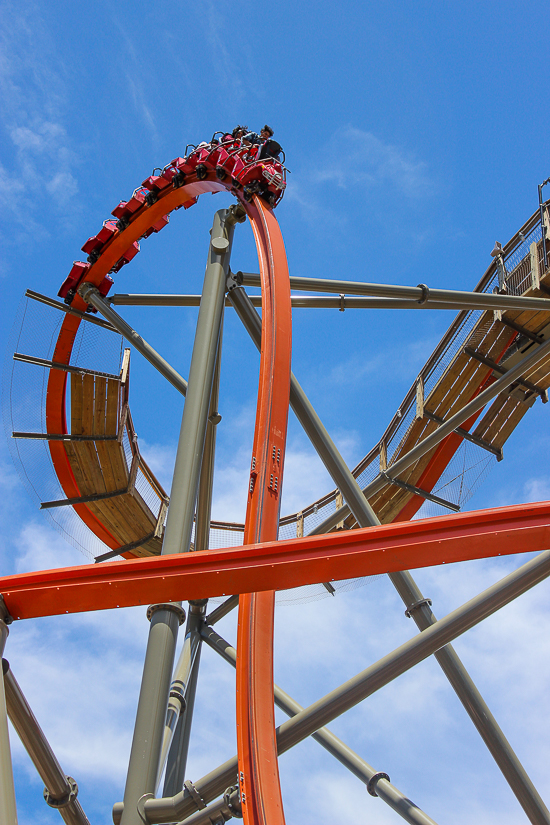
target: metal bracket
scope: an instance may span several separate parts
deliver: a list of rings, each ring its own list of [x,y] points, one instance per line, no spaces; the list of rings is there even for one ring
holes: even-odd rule
[[[502,448],[495,447],[483,439],[475,436],[463,428],[459,427],[453,431],[458,435],[485,450],[493,454],[497,457],[497,461],[501,461],[503,458],[503,453]],[[443,424],[445,423],[444,419],[425,409],[424,414],[425,417],[439,424]]]
[[[440,497],[422,489],[401,480],[393,478],[386,472],[382,472],[380,475],[388,482],[420,497],[447,508],[455,512],[459,512],[461,507]]]
[[[340,302],[339,311],[344,312],[345,310],[345,294],[340,294]]]
[[[229,292],[238,287],[243,285],[244,276],[242,271],[238,271],[237,273],[233,273],[230,269],[226,281],[226,291]]]
[[[174,603],[169,602],[167,603],[159,603],[148,606],[146,615],[148,620],[151,621],[153,615],[160,610],[167,610],[175,613],[178,617],[180,626],[184,623],[186,616],[185,610],[180,606]]]
[[[422,290],[422,296],[420,300],[419,299],[417,303],[421,305],[425,304],[428,301],[429,297],[429,293],[430,291],[427,285],[421,283],[416,286]]]
[[[184,788],[186,789],[197,806],[198,810],[202,810],[207,807],[206,803],[200,794],[195,786],[189,779],[184,782]]]
[[[66,506],[71,506],[99,501],[123,495],[131,491],[130,487],[110,492],[90,495],[50,501],[40,503],[40,509],[48,509]]]
[[[505,375],[508,371],[507,369],[494,361],[489,357],[469,347],[464,347],[463,351],[468,355],[501,375]],[[544,403],[548,403],[548,395],[547,390],[541,388],[526,379],[519,377],[512,384],[519,384],[529,390],[538,394]]]
[[[0,621],[2,621],[7,625],[13,624],[13,617],[10,615],[3,597],[0,593]]]
[[[95,563],[99,563],[138,548],[157,536],[156,531],[136,541],[99,555],[94,559]]]
[[[51,795],[47,787],[45,787],[43,793],[45,801],[50,807],[58,809],[65,807],[75,800],[78,795],[78,786],[75,780],[71,776],[66,776],[66,780],[69,786],[69,790],[62,798],[56,798]]]
[[[378,797],[378,794],[376,792],[376,785],[380,779],[385,779],[389,782],[391,781],[389,775],[384,772],[376,772],[370,779],[367,784],[367,790],[370,795],[374,797]]]
[[[428,598],[423,598],[408,606],[408,607],[405,611],[405,616],[408,618],[412,618],[412,612],[417,609],[425,605],[431,607],[432,603],[432,600]]]
[[[228,216],[228,220],[238,223],[242,223],[246,221],[247,214],[245,210],[241,204],[232,204],[228,210],[229,215]]]
[[[234,785],[226,789],[223,796],[224,802],[232,816],[236,818],[243,818],[241,799],[238,785]]]

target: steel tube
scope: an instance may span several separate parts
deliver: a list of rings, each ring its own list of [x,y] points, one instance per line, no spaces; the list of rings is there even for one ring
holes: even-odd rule
[[[219,210],[215,215],[213,225],[190,369],[188,392],[183,414],[162,551],[163,555],[189,551],[215,366],[220,333],[224,296],[234,225],[228,210]],[[125,791],[122,825],[142,825],[138,804],[144,794],[154,794],[157,783],[179,620],[182,610],[176,605],[162,605],[152,616]]]
[[[227,221],[228,210],[219,210],[215,215],[203,288],[203,297],[199,313],[189,375],[189,391],[184,408],[171,493],[171,502],[177,502],[177,506],[169,505],[162,554],[185,552],[189,549],[199,481],[218,344],[220,333],[226,280],[229,269],[229,262],[234,223]]]
[[[354,309],[383,309],[448,310],[452,311],[465,310],[476,310],[480,308],[477,302],[468,300],[448,302],[428,300],[421,304],[416,300],[394,298],[360,297],[343,294],[339,297],[323,296],[307,296],[295,295],[291,296],[291,304],[293,308],[333,308],[341,310]],[[109,300],[111,304],[131,306],[166,306],[179,307],[183,306],[194,307],[200,306],[201,295],[171,294],[166,295],[144,294],[115,294]],[[255,307],[261,307],[261,295],[250,295],[250,300]],[[231,306],[230,300],[226,298],[225,305]],[[510,305],[505,305],[501,309],[511,309]]]
[[[198,628],[202,621],[206,612],[206,602],[190,602],[190,611],[188,617],[184,647],[176,672],[175,681],[179,680],[183,687],[184,701],[181,712],[168,718],[159,773],[159,780],[165,763],[167,763],[163,792],[163,796],[172,796],[183,788],[193,715],[202,641]],[[195,551],[208,549],[211,514],[212,492],[218,407],[223,322],[221,323],[216,358],[199,483],[195,529]],[[173,681],[171,692],[177,689]]]
[[[6,662],[6,671],[9,666],[6,660],[1,658],[9,632],[8,628],[0,615],[0,657],[2,669],[0,673],[0,822],[10,825],[17,825],[17,816],[12,763],[7,720],[7,712],[4,682],[4,662]]]
[[[278,729],[278,753],[281,754],[422,661],[550,575],[550,551],[545,551],[405,643],[282,725]],[[185,791],[170,799],[147,800],[144,806],[147,822],[152,823],[174,822],[193,812],[195,803]],[[205,802],[214,799],[235,779],[237,769],[236,756],[194,783]],[[118,803],[113,810],[114,823],[119,823],[122,806]]]
[[[186,696],[190,673],[196,656],[199,640],[195,634],[187,632],[182,650],[171,681],[161,754],[159,766],[157,786],[160,781],[168,756],[177,724],[185,709],[186,703]]]
[[[547,809],[513,750],[453,648],[450,647],[438,653],[436,658],[520,803],[533,822],[549,825],[550,819]],[[349,509],[361,527],[380,524],[379,520],[367,500],[367,494],[363,492],[339,453],[293,374],[291,380],[291,406],[334,481],[340,489]],[[228,293],[238,313],[254,341],[258,346],[258,326],[261,322],[255,310],[248,302],[244,290],[240,287]],[[423,601],[424,597],[410,573],[406,572],[390,573],[390,578],[408,608]],[[424,630],[437,621],[427,603],[413,611],[412,615],[420,630]],[[399,461],[392,465],[392,475],[398,475],[402,470]],[[343,507],[337,510],[337,522],[343,518]],[[455,429],[451,420],[445,426],[450,433]],[[472,414],[473,410],[461,419],[460,424]],[[317,527],[314,533],[326,532]],[[417,446],[423,447],[430,437]],[[519,369],[518,376],[522,371],[522,364],[518,364]],[[539,349],[531,358],[541,354]],[[439,429],[431,437],[440,435]],[[485,394],[481,393],[475,401]]]
[[[213,625],[219,621],[236,607],[239,605],[239,595],[234,595],[227,599],[210,613],[205,619],[206,624]]]
[[[220,328],[220,333],[216,358],[210,403],[198,490],[195,530],[195,542],[194,547],[195,551],[206,550],[209,546],[209,540],[215,455],[216,437],[216,428],[221,418],[218,413],[221,355],[223,328],[223,322]]]
[[[184,378],[119,315],[111,307],[108,301],[103,298],[95,286],[85,282],[79,288],[79,293],[84,300],[96,308],[128,342],[134,346],[181,394],[186,395],[188,383]]]
[[[423,285],[416,287],[324,279],[290,276],[291,289],[307,291],[376,296],[384,298],[398,298],[421,302],[425,301],[453,303],[456,307],[463,303],[473,304],[477,309],[514,309],[540,311],[550,311],[550,299],[461,291],[429,288]],[[260,286],[260,276],[252,273],[242,273],[244,286]]]
[[[411,825],[435,825],[434,820],[428,816],[377,771],[330,731],[324,727],[313,733],[312,737],[367,786]],[[207,644],[235,668],[236,666],[236,650],[214,630],[203,623],[200,634]],[[279,687],[274,685],[275,704],[289,716],[293,717],[305,709]]]
[[[179,719],[172,738],[170,750],[167,754],[168,759],[165,780],[163,790],[163,796],[172,796],[182,790],[185,778],[185,774],[193,715],[202,644],[202,639],[199,629],[203,621],[206,610],[206,603],[190,603],[190,609],[187,622],[185,645],[189,642],[186,662],[182,651],[182,658],[180,672],[176,674],[184,683],[184,689],[185,707]]]
[[[50,798],[46,800],[51,807],[57,808],[66,825],[90,825],[77,798],[78,789],[74,780],[65,775],[9,666],[8,662],[4,658],[3,663],[5,698],[8,715],[19,737],[43,782]]]

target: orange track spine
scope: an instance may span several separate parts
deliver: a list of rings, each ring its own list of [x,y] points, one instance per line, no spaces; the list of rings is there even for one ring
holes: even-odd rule
[[[259,257],[262,286],[262,329],[260,375],[251,477],[244,536],[244,544],[277,539],[289,402],[291,357],[291,314],[290,287],[285,249],[279,227],[271,210],[255,196],[253,208],[247,209],[254,233]],[[237,736],[240,792],[245,825],[285,825],[279,779],[275,733],[273,682],[273,638],[275,594],[273,590],[242,595],[240,599],[237,647]]]

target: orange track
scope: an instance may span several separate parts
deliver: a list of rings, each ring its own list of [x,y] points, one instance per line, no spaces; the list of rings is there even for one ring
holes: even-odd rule
[[[289,274],[284,246],[280,230],[271,210],[256,196],[253,208],[248,210],[258,250],[262,288],[262,326],[260,376],[249,495],[245,525],[244,544],[277,540],[289,402],[291,357],[291,307]],[[237,740],[241,801],[245,825],[285,825],[279,780],[275,732],[273,684],[273,636],[275,593],[270,590],[240,595],[237,647]]]

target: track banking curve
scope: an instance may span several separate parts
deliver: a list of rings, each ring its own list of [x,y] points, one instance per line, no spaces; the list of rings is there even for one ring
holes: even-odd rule
[[[105,293],[110,285],[109,273],[130,260],[138,249],[138,241],[167,224],[170,212],[193,205],[201,194],[228,190],[237,195],[251,223],[257,248],[262,279],[263,326],[259,389],[251,476],[246,521],[245,544],[277,539],[290,389],[291,323],[290,285],[284,245],[278,224],[270,207],[258,193],[237,185],[235,179],[220,180],[219,168],[205,172],[208,179],[198,180],[197,170],[181,185],[165,186],[147,201],[146,196],[135,215],[126,225],[119,221],[100,254],[88,259],[88,265],[76,262],[72,271],[78,273],[79,281],[68,279],[59,294],[76,310],[85,311],[89,308],[77,291],[79,283],[90,283]],[[273,633],[275,592],[268,591],[241,596],[239,607],[239,635],[237,669],[237,733],[241,803],[245,825],[285,825],[278,771],[275,730],[273,684]],[[49,373],[46,409],[46,428],[48,434],[67,434],[66,407],[67,373],[52,368]],[[53,465],[67,499],[81,496],[63,442],[48,441]],[[60,329],[52,360],[57,363],[68,364],[81,318],[67,314]],[[85,504],[75,504],[75,510],[88,527],[113,550],[118,546],[116,538]],[[267,165],[272,182],[277,169]],[[169,168],[178,169],[176,160]],[[110,230],[114,222],[105,222]]]

